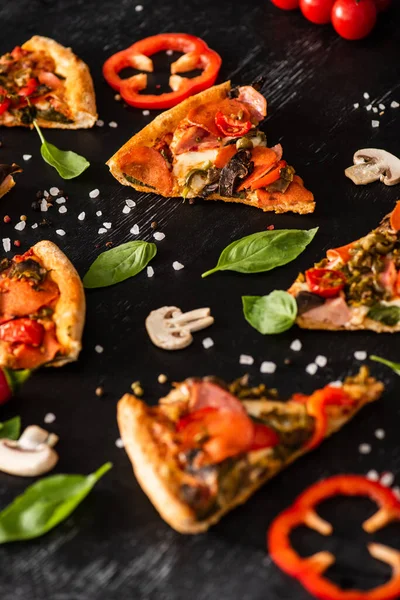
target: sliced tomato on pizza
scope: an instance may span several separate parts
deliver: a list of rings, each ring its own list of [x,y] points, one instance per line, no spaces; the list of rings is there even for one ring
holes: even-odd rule
[[[313,195],[304,187],[302,179],[295,174],[295,170],[282,157],[282,148],[280,144],[268,149],[265,135],[259,128],[259,124],[266,117],[267,105],[265,98],[252,86],[232,87],[229,81],[186,99],[177,106],[161,114],[131,139],[107,162],[114,177],[124,185],[129,185],[140,191],[151,191],[167,197],[202,198],[209,200],[220,200],[243,203],[266,211],[308,213],[313,212],[315,205]]]

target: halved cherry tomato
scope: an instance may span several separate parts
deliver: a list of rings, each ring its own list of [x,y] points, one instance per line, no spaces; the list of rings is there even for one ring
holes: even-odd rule
[[[333,27],[340,36],[349,40],[356,40],[364,38],[371,32],[375,25],[377,18],[377,10],[373,0],[336,0],[332,8],[331,18]]]
[[[27,84],[18,91],[18,95],[24,97],[28,97],[37,89],[38,85],[36,78],[32,77],[27,82]]]
[[[218,111],[215,117],[215,123],[219,131],[225,136],[236,137],[240,137],[246,134],[251,129],[252,125],[251,121],[247,120],[247,121],[229,117],[221,111]]]
[[[43,340],[45,330],[41,324],[34,320],[27,318],[18,318],[20,319],[11,320],[0,325],[0,339],[5,342],[25,344],[33,346],[40,346]]]
[[[311,268],[305,272],[307,282],[311,292],[312,292],[322,297],[327,298],[337,296],[338,294],[343,288],[346,282],[346,278],[341,272],[322,268]]]
[[[281,169],[287,165],[286,161],[281,160],[276,167],[275,167],[262,177],[253,182],[250,186],[250,190],[255,190],[261,188],[263,188],[278,180],[280,176]]]
[[[306,18],[310,21],[316,24],[325,24],[330,23],[331,19],[331,11],[335,0],[300,0],[300,7],[301,11]]]
[[[291,10],[295,9],[299,7],[299,0],[271,0],[274,5],[284,10]]]
[[[252,451],[261,449],[269,447],[273,447],[279,444],[279,437],[275,430],[261,423],[254,423],[254,431],[253,440],[250,449]]]

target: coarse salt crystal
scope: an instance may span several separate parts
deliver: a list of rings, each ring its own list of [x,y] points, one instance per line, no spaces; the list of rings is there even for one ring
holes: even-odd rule
[[[378,113],[378,108],[374,107],[373,106],[372,110],[374,113]]]
[[[168,49],[166,52],[167,55],[171,56],[173,54],[173,50],[172,49]]]
[[[51,187],[49,191],[52,196],[57,196],[59,192],[59,188],[55,187]]]
[[[369,93],[365,92],[363,95],[364,99],[368,100],[370,97]]]
[[[184,267],[185,266],[181,263],[177,261],[174,261],[172,265],[173,269],[177,271],[183,269]]]
[[[370,480],[375,482],[379,481],[379,473],[375,470],[371,470],[366,474],[366,478]]]
[[[122,210],[123,214],[129,214],[131,212],[131,208],[129,206],[125,205]]]
[[[393,473],[389,472],[384,472],[386,473],[383,473],[380,479],[380,483],[385,487],[390,487],[393,483],[395,478]]]
[[[360,105],[359,103],[354,103],[353,105],[355,109],[358,109]]]
[[[106,229],[111,229],[112,225],[112,223],[108,222],[104,222],[103,225]]]
[[[56,203],[60,204],[64,204],[66,201],[65,197],[61,197],[56,199]]]
[[[367,352],[365,351],[358,351],[354,352],[354,358],[361,361],[366,359],[367,357]]]
[[[122,439],[120,438],[118,438],[115,442],[115,446],[118,448],[122,448],[124,447],[124,443]]]
[[[393,108],[399,108],[400,106],[399,102],[395,101],[392,101],[390,105],[392,109]]]
[[[317,366],[322,368],[326,366],[327,362],[327,358],[323,355],[318,355],[315,359],[315,364],[316,362]]]
[[[81,212],[78,216],[78,219],[82,221],[83,220],[85,219],[85,212]]]
[[[380,103],[379,105],[379,109],[381,110],[385,110],[386,108],[384,104]]]
[[[113,128],[117,128],[118,126],[117,122],[113,121],[109,122],[109,127]]]
[[[102,234],[107,233],[107,229],[103,227],[101,227],[100,229],[99,227],[98,234]]]
[[[375,432],[375,436],[376,438],[381,440],[385,438],[385,430],[383,429],[377,429]]]
[[[96,126],[101,127],[105,126],[104,125],[104,121],[100,119],[99,118],[96,122]]]
[[[134,235],[138,235],[140,230],[138,225],[136,224],[130,229],[130,233]]]
[[[371,445],[367,443],[363,443],[359,445],[359,450],[360,454],[369,454],[371,451]]]
[[[93,189],[93,190],[89,192],[89,197],[93,199],[99,196],[100,192],[99,189]]]
[[[339,380],[335,381],[334,381],[329,384],[331,386],[329,387],[339,388],[343,386],[343,382]]]
[[[34,229],[36,229],[38,227],[38,223],[33,223],[35,224],[32,224],[31,228]]]
[[[154,271],[153,267],[149,266],[147,268],[147,276],[151,278],[152,277],[154,276]]]
[[[377,120],[373,120],[372,119],[371,124],[373,128],[378,128],[380,126],[380,122]]]
[[[132,208],[136,206],[136,202],[135,201],[131,199],[128,199],[125,201],[127,206],[130,208]]]
[[[205,349],[208,349],[214,346],[214,342],[212,338],[208,337],[202,340],[202,344]]]
[[[104,349],[101,345],[96,345],[95,347],[95,351],[100,354],[101,353],[105,350]]]
[[[318,366],[314,363],[309,363],[311,364],[307,365],[306,369],[305,369],[308,374],[313,375],[317,372],[318,368]]]
[[[20,221],[15,225],[15,229],[19,231],[21,231],[25,228],[26,224],[26,222],[24,221]]]
[[[46,199],[50,196],[49,192],[46,190],[44,190],[43,194]]]
[[[372,105],[370,104],[366,106],[366,110],[369,111],[371,111],[372,107]]]
[[[98,216],[98,217],[102,216],[102,210],[101,212],[100,210],[96,212],[96,216]]]
[[[63,214],[67,212],[67,207],[63,205],[61,207],[60,205],[59,212],[59,213]]]
[[[56,419],[56,417],[54,413],[47,413],[44,418],[44,422],[48,424],[49,424],[53,423]]]
[[[143,6],[139,4],[140,5],[136,5],[135,7],[135,11],[137,12],[141,12],[143,10]]]
[[[298,339],[294,339],[296,340],[293,340],[290,346],[290,348],[292,351],[296,351],[296,352],[301,350],[302,346],[302,344],[300,340]]]
[[[243,354],[239,356],[239,363],[243,365],[251,365],[254,363],[254,359],[252,356]]]
[[[161,232],[155,232],[153,235],[153,236],[156,241],[160,241],[164,239],[165,238],[165,234]]]
[[[32,157],[32,155],[26,154],[23,155],[23,160],[26,161],[30,160]]]
[[[271,374],[275,372],[276,370],[276,365],[274,362],[268,361],[263,361],[260,367],[260,372],[266,374]]]
[[[57,229],[56,232],[58,235],[63,236],[66,234],[65,230],[61,229]]]
[[[150,111],[146,109],[142,111],[143,116],[149,116],[150,112]]]
[[[9,252],[11,248],[11,242],[10,238],[3,238],[2,243],[3,243],[3,247],[5,252]]]
[[[40,204],[40,209],[42,212],[46,212],[48,211],[48,207],[46,199],[42,199],[41,203]]]

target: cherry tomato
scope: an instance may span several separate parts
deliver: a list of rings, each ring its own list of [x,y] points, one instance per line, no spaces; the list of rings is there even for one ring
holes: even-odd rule
[[[304,16],[310,21],[316,24],[325,24],[330,23],[331,19],[331,11],[335,0],[300,0],[300,8]]]
[[[269,447],[273,447],[279,444],[279,437],[275,430],[261,423],[254,423],[254,432],[253,439],[250,450],[257,450]]]
[[[344,286],[346,281],[345,277],[341,272],[322,268],[313,268],[306,271],[306,278],[310,291],[322,297],[327,298],[337,296],[340,291]]]
[[[295,9],[299,7],[299,0],[271,0],[273,4],[280,8],[284,10],[291,10]]]
[[[0,325],[0,339],[6,342],[27,344],[33,346],[40,346],[43,340],[44,334],[44,327],[36,321],[28,318],[18,318],[7,322]]]
[[[333,26],[338,34],[342,37],[349,40],[356,40],[364,38],[371,32],[375,25],[377,17],[377,9],[374,0],[336,0],[332,8],[332,12],[331,17]]]
[[[382,12],[386,11],[390,7],[392,0],[374,0],[375,5],[378,12]]]
[[[215,117],[215,123],[218,129],[224,136],[239,137],[243,136],[250,130],[252,125],[250,121],[242,121],[239,119],[229,117],[222,112],[218,111]]]

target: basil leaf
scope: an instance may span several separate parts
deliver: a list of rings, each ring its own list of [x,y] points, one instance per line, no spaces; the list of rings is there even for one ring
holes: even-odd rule
[[[308,230],[283,230],[258,232],[235,241],[226,247],[221,253],[216,267],[202,274],[203,278],[217,271],[230,270],[245,273],[254,273],[265,272],[288,263],[301,254],[314,237],[319,228]]]
[[[291,328],[296,319],[297,313],[297,307],[296,300],[286,291],[276,290],[265,296],[242,296],[244,316],[251,326],[263,334],[275,334],[283,332]]]
[[[130,277],[134,276],[144,269],[157,252],[156,244],[138,240],[129,242],[104,252],[98,256],[89,269],[83,279],[84,287],[91,288],[106,287],[123,281]]]
[[[32,374],[33,370],[27,369],[14,370],[3,367],[3,371],[12,394],[16,394],[25,381],[30,378],[31,374]]]
[[[55,475],[44,478],[30,486],[7,507],[0,514],[0,544],[6,542],[27,540],[39,537],[52,529],[70,515],[89,493],[100,478],[113,467],[111,463],[106,463],[94,473],[87,476],[79,475]]]
[[[388,326],[395,326],[400,320],[400,307],[396,306],[388,306],[381,304],[377,304],[370,309],[367,315],[367,318],[377,321],[381,322]]]
[[[71,179],[78,176],[90,166],[90,164],[83,156],[71,151],[64,151],[59,149],[55,146],[46,141],[35,119],[33,122],[36,129],[42,142],[41,149],[41,154],[45,162],[54,167],[63,179]]]
[[[0,438],[3,439],[3,438],[13,440],[18,440],[20,436],[21,426],[21,417],[17,416],[13,418],[0,424]]]
[[[369,355],[369,359],[383,364],[391,368],[396,374],[400,376],[400,363],[396,363],[386,359],[380,357],[375,355],[371,355],[370,357]]]

